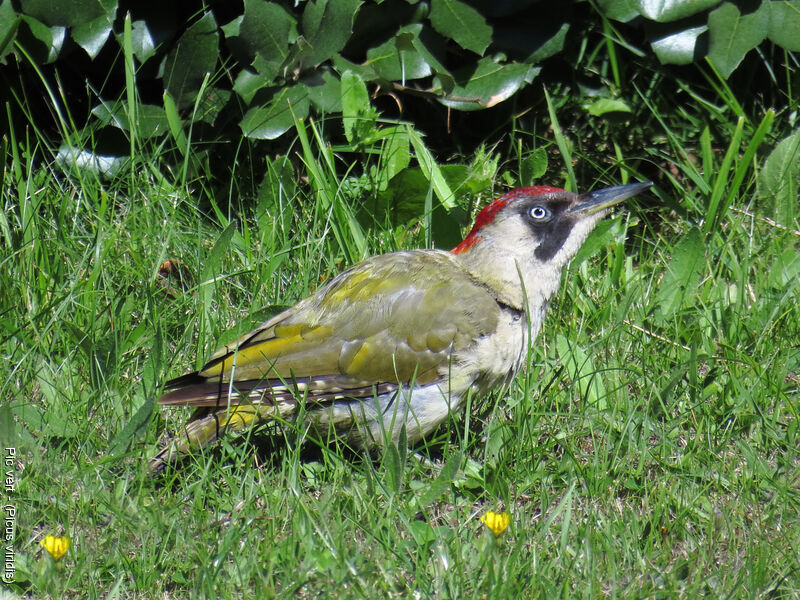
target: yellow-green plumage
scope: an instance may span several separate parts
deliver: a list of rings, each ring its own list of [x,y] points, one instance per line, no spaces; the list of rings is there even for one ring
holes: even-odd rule
[[[387,391],[394,391],[398,385],[424,385],[445,381],[453,368],[458,368],[459,354],[468,352],[475,341],[495,331],[501,310],[489,291],[477,284],[448,252],[419,250],[374,257],[349,269],[292,308],[275,317],[228,346],[221,348],[197,374],[169,383],[177,389],[162,396],[161,404],[200,406],[179,442],[161,452],[152,463],[156,468],[198,446],[207,444],[226,429],[241,430],[254,421],[294,412],[297,392],[304,394],[307,405],[324,405],[346,398],[371,399],[384,383]]]

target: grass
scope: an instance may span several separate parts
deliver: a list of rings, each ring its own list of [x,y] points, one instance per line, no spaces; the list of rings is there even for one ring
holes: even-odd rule
[[[301,424],[229,439],[160,478],[151,477],[146,464],[164,431],[177,432],[187,412],[153,408],[163,381],[201,363],[218,344],[298,300],[359,255],[424,244],[429,228],[412,229],[402,238],[391,226],[362,228],[343,197],[345,164],[326,148],[318,129],[298,124],[297,162],[268,161],[271,184],[253,199],[240,199],[235,184],[223,191],[201,163],[172,176],[165,149],[131,139],[134,157],[112,181],[44,162],[46,139],[34,128],[4,138],[0,263],[1,434],[3,447],[17,448],[16,487],[6,498],[17,510],[13,544],[16,571],[10,597],[109,598],[417,597],[454,598],[787,598],[800,596],[800,458],[798,432],[800,341],[798,222],[775,222],[781,212],[756,184],[770,151],[792,128],[767,111],[749,120],[737,120],[736,111],[698,101],[666,115],[644,94],[634,103],[642,113],[645,148],[630,156],[615,142],[613,169],[582,148],[582,132],[559,128],[559,147],[580,185],[620,182],[616,174],[658,173],[652,196],[601,225],[570,269],[543,331],[530,353],[530,367],[506,390],[475,402],[419,450],[436,468],[400,447],[369,458],[307,439]],[[158,268],[169,259],[180,260],[193,278],[186,293],[166,294]],[[510,529],[496,539],[478,519],[486,510],[508,510],[513,520]],[[46,534],[70,536],[71,548],[58,564],[45,555],[38,543]],[[571,170],[552,165],[544,183],[562,184]],[[515,181],[517,174],[502,167],[496,179]]]

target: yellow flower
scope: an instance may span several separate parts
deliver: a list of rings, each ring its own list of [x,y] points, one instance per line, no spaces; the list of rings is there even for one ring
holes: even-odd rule
[[[488,511],[479,518],[495,536],[500,536],[508,527],[511,521],[511,518],[508,512],[497,513],[492,511]]]
[[[65,536],[57,537],[48,534],[44,539],[40,541],[40,544],[56,561],[61,559],[66,553],[70,545],[69,539]]]

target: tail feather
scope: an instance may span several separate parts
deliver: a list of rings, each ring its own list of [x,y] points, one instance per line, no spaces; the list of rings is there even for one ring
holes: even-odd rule
[[[282,404],[266,405],[239,404],[225,409],[205,413],[195,413],[196,418],[188,423],[181,434],[177,436],[154,456],[150,462],[150,470],[156,472],[163,471],[168,464],[176,462],[188,455],[194,450],[204,448],[213,443],[227,432],[241,432],[260,422],[293,412],[296,406],[296,401],[282,403]]]
[[[182,433],[172,440],[150,460],[151,471],[163,471],[167,465],[178,461],[195,450],[209,446],[228,431],[240,432],[257,423],[295,413],[299,397],[309,404],[314,404],[321,407],[342,400],[369,398],[396,390],[399,386],[395,383],[371,384],[341,375],[302,378],[288,382],[275,379],[242,381],[230,382],[210,381],[196,372],[168,381],[165,387],[168,391],[159,399],[159,404],[172,406],[181,405],[197,407],[195,412]]]

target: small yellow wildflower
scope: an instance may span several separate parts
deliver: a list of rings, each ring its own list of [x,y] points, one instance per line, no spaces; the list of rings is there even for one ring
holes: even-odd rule
[[[57,561],[61,559],[66,553],[70,545],[69,539],[65,536],[59,537],[48,535],[40,541],[40,545]]]
[[[500,536],[508,527],[511,521],[511,518],[509,513],[505,511],[498,513],[492,511],[488,511],[479,518],[495,536]]]

